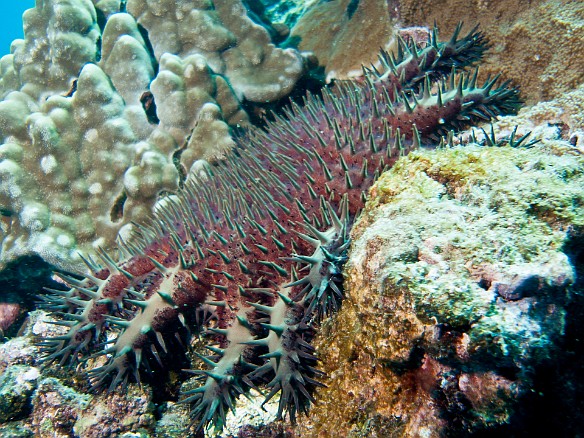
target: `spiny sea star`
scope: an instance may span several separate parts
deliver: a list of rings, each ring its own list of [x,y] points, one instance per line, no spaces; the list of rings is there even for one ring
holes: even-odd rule
[[[324,90],[321,97],[310,96],[261,130],[253,130],[238,139],[238,148],[225,161],[205,169],[200,176],[191,178],[182,192],[159,209],[150,223],[140,226],[136,238],[120,245],[128,258],[119,264],[103,251],[99,253],[102,266],[90,259],[86,262],[92,273],[81,278],[64,275],[71,290],[54,292],[46,298],[46,307],[64,317],[58,324],[68,327],[66,335],[41,340],[49,361],[79,362],[104,342],[106,332],[115,332],[117,337],[94,355],[106,355],[106,364],[88,372],[95,389],[109,382],[110,390],[132,377],[140,382],[140,370],[149,371],[152,363],[170,359],[168,352],[187,337],[191,327],[208,338],[212,356],[199,356],[210,370],[198,371],[204,384],[184,394],[184,401],[192,404],[192,420],[200,428],[210,423],[221,429],[228,409],[233,409],[236,397],[261,384],[268,387],[267,401],[280,392],[278,417],[288,412],[292,420],[313,402],[313,391],[322,375],[315,367],[316,358],[310,341],[321,319],[337,310],[342,300],[342,268],[348,252],[350,227],[364,204],[367,190],[383,170],[428,139],[436,139],[450,131],[518,110],[518,91],[505,83],[496,87],[497,77],[477,87],[475,74],[457,74],[454,68],[464,68],[480,60],[488,44],[476,28],[459,40],[460,25],[448,43],[438,42],[436,28],[426,49],[401,43],[397,59],[385,52],[379,57],[385,71],[365,70],[364,82],[337,83],[334,88]]]

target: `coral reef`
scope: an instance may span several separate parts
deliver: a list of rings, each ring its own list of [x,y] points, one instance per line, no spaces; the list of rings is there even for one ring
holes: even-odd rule
[[[372,189],[366,207],[352,231],[352,246],[346,266],[346,297],[342,309],[323,328],[314,343],[327,375],[327,388],[319,388],[316,395],[319,401],[297,432],[299,436],[338,434],[342,436],[458,436],[497,429],[521,413],[523,401],[532,395],[538,366],[559,359],[566,315],[573,302],[572,290],[576,281],[576,263],[584,215],[584,159],[574,146],[558,137],[558,132],[547,131],[547,140],[530,148],[468,146],[413,152],[380,177]],[[532,418],[528,430],[535,430],[550,419]],[[525,423],[517,429],[525,433]]]
[[[287,30],[286,37],[289,31],[304,14],[311,7],[319,2],[319,0],[261,0],[257,1],[247,0],[245,3],[249,9],[253,9],[255,13],[262,17],[266,21],[277,24],[286,26]]]
[[[165,53],[172,53],[182,57],[194,54],[202,54],[213,72],[225,76],[238,97],[255,102],[267,102],[276,100],[289,94],[304,69],[303,60],[298,52],[288,49],[284,50],[276,48],[270,43],[269,35],[263,27],[254,23],[247,16],[245,6],[238,0],[219,0],[199,2],[191,1],[178,3],[170,0],[162,1],[154,8],[149,4],[139,0],[128,0],[127,9],[148,32],[157,60]]]
[[[584,62],[579,54],[584,50],[584,28],[580,19],[584,14],[584,4],[578,1],[554,0],[524,0],[513,2],[503,0],[475,1],[451,0],[426,1],[412,0],[400,0],[398,7],[401,26],[422,25],[430,26],[436,21],[441,23],[441,29],[448,31],[455,28],[458,22],[462,20],[468,23],[480,22],[487,36],[494,44],[481,69],[481,75],[495,74],[502,69],[508,78],[520,85],[528,104],[534,104],[543,100],[551,100],[564,92],[572,90],[584,82]]]
[[[368,66],[377,63],[380,49],[391,51],[397,48],[396,33],[397,26],[395,12],[389,9],[387,0],[367,0],[356,2],[352,0],[336,0],[329,2],[319,2],[310,8],[301,16],[291,32],[291,41],[298,40],[298,47],[302,50],[312,51],[316,56],[320,65],[324,67],[327,81],[334,79],[348,79],[363,75],[362,65]]]
[[[38,437],[75,436],[86,437],[121,436],[125,433],[140,432],[153,431],[155,426],[154,407],[151,391],[134,387],[120,393],[112,394],[87,394],[86,387],[82,382],[59,370],[53,369],[40,369],[40,348],[33,341],[39,335],[56,336],[61,328],[52,325],[47,321],[54,321],[45,312],[35,311],[30,314],[28,323],[22,335],[5,343],[0,346],[0,382],[1,404],[0,435],[5,436],[33,436]]]
[[[14,365],[3,371],[0,377],[0,423],[4,423],[10,420],[13,420],[26,413],[27,404],[32,393],[36,385],[36,381],[40,374],[37,368],[24,365]]]
[[[263,105],[285,97],[305,72],[304,57],[296,50],[275,48],[265,28],[252,22],[239,0],[146,2],[138,1],[42,0],[23,15],[25,38],[12,43],[11,53],[0,60],[0,159],[1,265],[24,255],[36,254],[55,266],[80,269],[79,251],[91,252],[98,247],[111,248],[119,233],[129,235],[132,221],[144,222],[162,194],[176,191],[188,177],[193,163],[199,159],[212,160],[222,158],[234,145],[230,129],[247,125],[248,117],[242,106],[243,102],[259,102]]]
[[[32,401],[33,406],[32,421],[32,426],[37,436],[45,437],[54,436],[62,436],[68,434],[73,427],[76,419],[80,412],[87,407],[90,397],[89,395],[80,394],[73,389],[64,385],[56,378],[48,377],[39,382]]]
[[[495,124],[496,135],[457,131],[519,109],[518,90],[485,77],[500,61],[528,89],[530,102],[581,82],[581,72],[567,68],[564,77],[551,75],[579,48],[578,5],[545,1],[511,4],[500,2],[401,2],[336,0],[293,5],[288,16],[273,1],[199,0],[145,2],[137,0],[40,0],[25,16],[25,35],[0,62],[0,193],[2,264],[25,255],[65,268],[80,262],[75,249],[97,249],[79,272],[57,275],[42,304],[52,315],[33,311],[21,336],[0,345],[3,436],[201,436],[203,432],[242,436],[329,436],[460,435],[493,430],[514,433],[526,411],[544,400],[561,414],[550,430],[577,431],[582,418],[569,407],[578,402],[582,308],[582,98],[583,88]],[[284,45],[314,50],[329,79],[361,76],[357,81],[339,82],[297,102],[260,129],[239,130],[249,124],[245,108],[257,112],[291,93],[306,70],[306,54],[273,46],[288,36],[287,25],[271,23],[277,16],[293,24],[302,8],[309,8]],[[439,42],[436,29],[399,26],[430,23],[449,6],[486,23],[492,44],[486,68],[461,74],[460,70],[482,60],[489,43],[475,28],[462,38],[450,15],[443,20],[455,35],[448,42]],[[1,298],[21,293],[11,285],[0,290],[0,328],[6,328],[27,307]],[[538,23],[549,41],[568,41],[554,53],[540,40],[526,47],[523,35],[533,36]],[[520,76],[517,65],[537,64],[543,58],[553,64]],[[534,93],[534,84],[543,77],[550,88]],[[421,145],[441,142],[437,151],[420,150]],[[534,145],[525,138],[529,130],[543,143]],[[376,57],[380,45],[396,51]],[[535,430],[547,420],[537,418],[528,430]],[[508,47],[521,47],[520,55],[506,53]],[[119,233],[118,255],[111,251]],[[360,62],[375,66],[361,71]],[[318,41],[308,38],[318,28]]]
[[[179,195],[161,204],[154,219],[138,227],[137,236],[119,247],[127,257],[119,263],[102,250],[98,260],[85,260],[91,273],[85,276],[60,275],[70,288],[45,297],[46,307],[64,317],[55,324],[66,327],[66,333],[41,340],[49,362],[84,364],[95,359],[102,364],[88,370],[93,389],[126,386],[130,380],[148,381],[157,363],[177,364],[176,353],[191,331],[205,335],[211,355],[196,354],[205,369],[192,371],[199,377],[184,384],[182,401],[192,406],[191,416],[196,430],[211,425],[220,430],[237,397],[260,385],[267,387],[266,403],[279,393],[278,419],[287,413],[292,421],[312,404],[314,388],[322,385],[311,341],[319,321],[339,308],[342,298],[342,270],[349,244],[348,231],[362,207],[366,191],[384,168],[391,167],[401,156],[420,147],[421,143],[465,126],[518,110],[518,91],[504,83],[496,87],[496,78],[478,86],[475,74],[456,74],[454,66],[468,66],[481,59],[487,42],[476,28],[460,38],[460,27],[447,42],[439,42],[435,28],[426,49],[402,45],[397,58],[386,53],[380,55],[384,71],[370,71],[363,83],[345,83],[324,91],[322,97],[308,96],[302,107],[293,103],[291,110],[268,125],[266,131],[251,130],[238,139],[237,150],[215,166],[202,168],[200,176],[193,176]],[[106,335],[111,337],[102,348]]]
[[[580,21],[584,11],[582,2],[559,0],[524,0],[513,2],[505,0],[474,1],[454,0],[362,0],[358,1],[342,0],[333,0],[312,5],[292,29],[290,42],[305,50],[313,50],[326,71],[327,76],[341,78],[358,75],[361,63],[367,65],[375,61],[376,52],[380,46],[393,47],[396,33],[404,32],[406,37],[423,38],[422,27],[430,28],[437,21],[444,33],[453,31],[460,21],[468,23],[480,23],[493,46],[481,65],[480,80],[504,70],[509,79],[520,85],[528,104],[534,104],[543,100],[550,100],[562,93],[574,89],[584,81],[584,65],[580,54],[584,49],[584,29]]]
[[[509,133],[519,125],[519,135],[532,131],[534,135],[550,137],[556,136],[565,139],[580,150],[584,152],[584,84],[572,91],[565,93],[552,101],[539,103],[531,107],[528,112],[522,112],[515,116],[505,118],[496,123],[498,131]]]

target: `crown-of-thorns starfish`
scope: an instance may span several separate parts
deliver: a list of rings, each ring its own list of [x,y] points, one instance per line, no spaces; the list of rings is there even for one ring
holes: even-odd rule
[[[278,417],[287,412],[293,421],[298,412],[306,412],[323,375],[316,369],[316,356],[310,342],[322,318],[338,310],[343,298],[342,271],[350,242],[349,230],[364,204],[367,190],[381,173],[403,155],[453,130],[517,111],[520,105],[517,89],[493,79],[477,85],[477,72],[456,73],[480,60],[488,45],[476,28],[459,39],[460,25],[448,42],[439,42],[435,28],[427,47],[422,49],[401,41],[397,55],[380,54],[381,69],[364,69],[364,82],[340,82],[322,91],[322,96],[307,96],[302,105],[292,103],[289,110],[262,129],[251,130],[237,140],[238,146],[226,160],[206,169],[200,177],[191,177],[182,192],[162,206],[149,223],[141,225],[134,239],[119,245],[126,258],[118,263],[103,251],[98,252],[99,263],[90,258],[86,262],[91,274],[63,277],[71,289],[53,292],[45,297],[45,307],[62,316],[58,324],[68,327],[67,334],[41,340],[48,362],[73,363],[104,354],[107,363],[88,372],[93,387],[113,389],[131,379],[138,381],[177,352],[192,331],[208,339],[211,356],[198,355],[208,369],[198,371],[202,385],[183,394],[183,401],[192,405],[192,418],[196,429],[210,424],[222,428],[227,411],[234,408],[236,398],[253,387],[267,386],[266,402],[280,392]],[[106,333],[115,333],[107,342]]]

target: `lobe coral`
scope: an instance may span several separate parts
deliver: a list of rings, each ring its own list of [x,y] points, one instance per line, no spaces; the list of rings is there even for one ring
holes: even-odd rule
[[[238,146],[225,161],[206,168],[178,196],[168,200],[130,242],[119,242],[125,260],[117,262],[102,250],[97,260],[85,260],[91,274],[62,276],[69,290],[53,290],[45,298],[45,307],[63,317],[56,323],[66,327],[65,335],[39,340],[46,353],[46,362],[83,365],[88,358],[103,356],[104,365],[87,371],[93,388],[112,390],[133,380],[147,379],[157,364],[170,364],[178,346],[189,340],[191,332],[205,337],[211,355],[199,357],[208,369],[191,371],[200,376],[201,385],[181,397],[192,406],[192,423],[197,430],[210,425],[221,430],[228,410],[233,410],[237,396],[257,387],[267,387],[266,402],[280,393],[278,417],[288,413],[292,422],[314,402],[314,389],[323,384],[311,340],[322,319],[339,309],[343,298],[343,268],[350,242],[349,232],[366,199],[367,190],[384,169],[391,167],[399,157],[454,130],[517,111],[520,105],[518,90],[493,78],[478,86],[477,72],[457,73],[480,60],[489,44],[476,28],[460,39],[461,25],[449,41],[439,42],[435,28],[425,49],[402,41],[397,56],[382,52],[380,59],[385,71],[365,69],[363,82],[340,82],[318,96],[308,95],[302,105],[292,103],[288,112],[269,123],[265,130],[251,130],[237,140]]]

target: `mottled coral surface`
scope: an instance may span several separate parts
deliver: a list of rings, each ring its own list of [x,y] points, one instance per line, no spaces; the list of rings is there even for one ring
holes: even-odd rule
[[[550,140],[528,149],[477,147],[473,146],[410,154],[376,182],[365,210],[352,232],[353,244],[346,271],[347,298],[339,314],[326,324],[316,343],[328,376],[326,388],[317,390],[320,402],[311,412],[308,422],[299,428],[299,434],[326,436],[332,432],[345,436],[437,436],[475,432],[504,426],[526,407],[521,404],[533,387],[537,367],[557,356],[571,302],[571,287],[577,282],[573,254],[569,246],[583,225],[584,163],[578,150],[564,141]],[[547,420],[530,419],[529,427],[545,424]]]
[[[119,233],[127,237],[132,221],[142,222],[146,219],[161,196],[176,192],[188,178],[195,160],[220,160],[234,145],[233,130],[250,124],[243,102],[270,104],[288,95],[307,69],[303,57],[296,49],[281,49],[272,44],[268,30],[250,18],[240,0],[129,2],[77,0],[42,0],[23,14],[24,39],[13,42],[12,52],[0,60],[0,267],[22,256],[36,254],[58,268],[79,268],[79,252],[91,252],[98,247],[111,248]]]
[[[363,1],[341,0],[335,0],[330,2],[320,2],[310,7],[306,13],[302,15],[292,30],[291,41],[297,42],[300,49],[314,52],[320,65],[324,67],[327,80],[337,79],[346,79],[362,75],[362,65],[368,66],[372,64],[377,64],[377,59],[380,49],[391,50],[396,49],[396,12],[392,6],[393,2],[384,0],[367,0]]]

